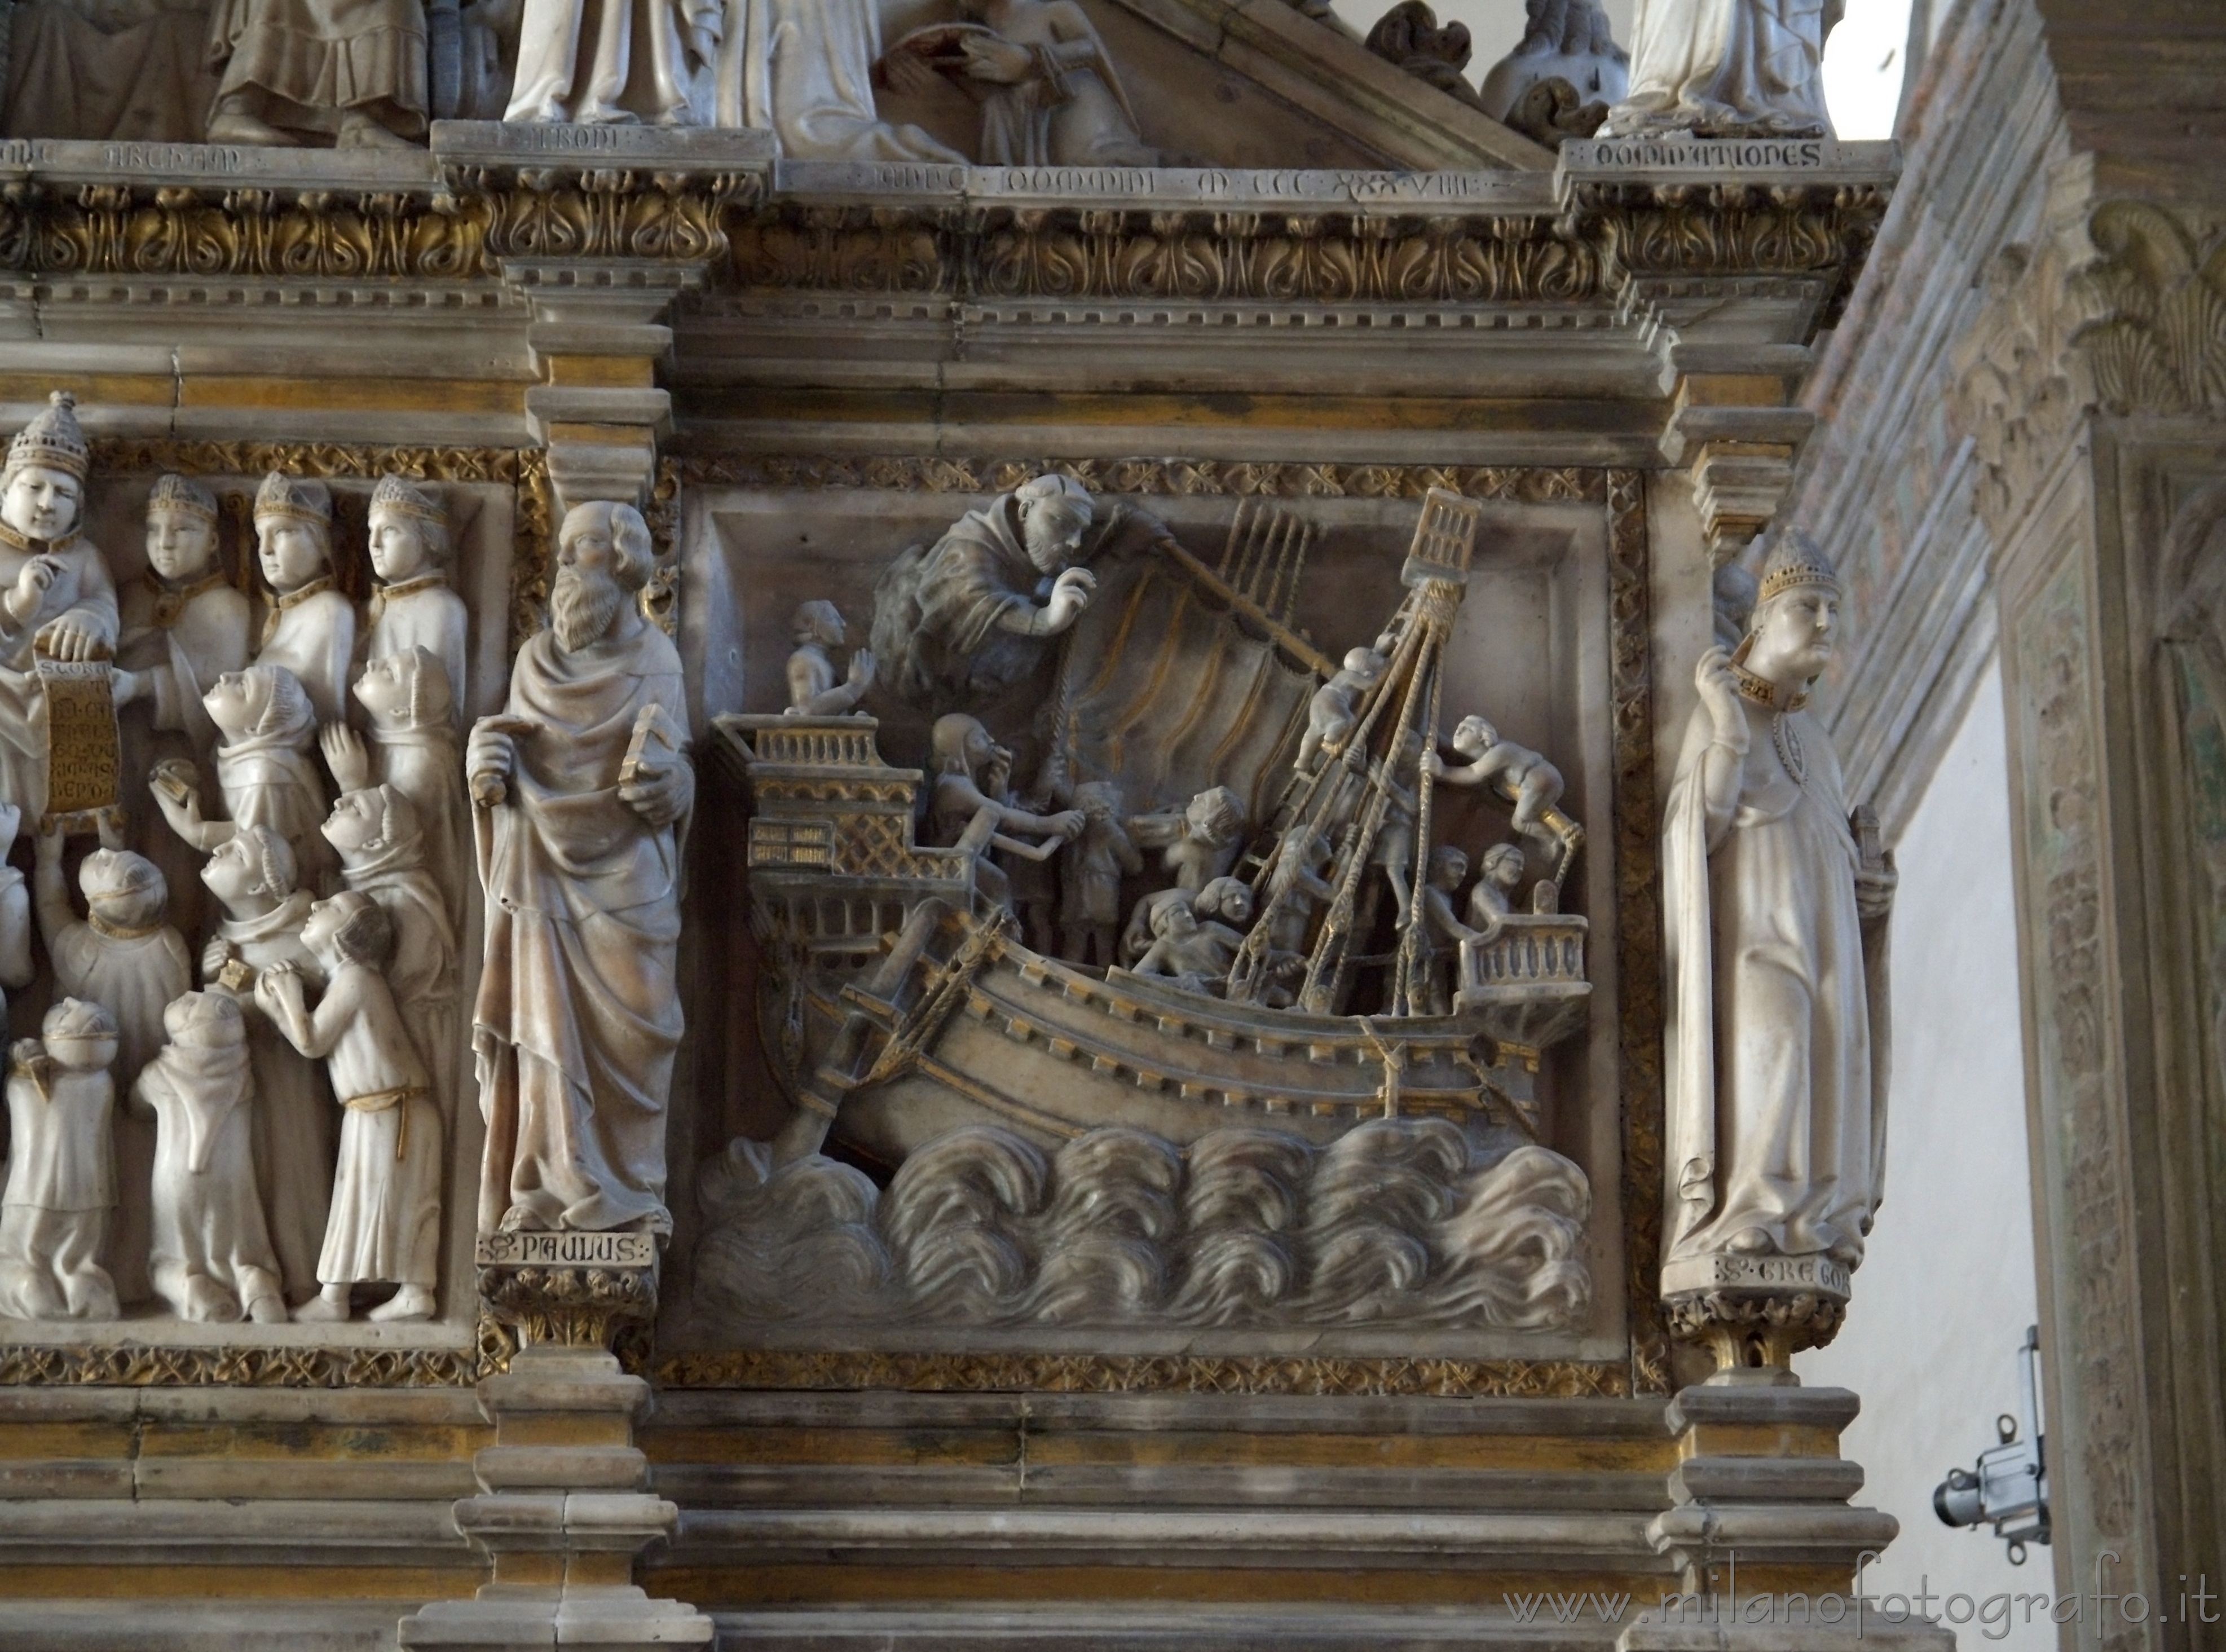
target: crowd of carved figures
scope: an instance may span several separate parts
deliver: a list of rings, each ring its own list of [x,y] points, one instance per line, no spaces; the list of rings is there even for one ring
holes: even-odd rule
[[[451,582],[452,527],[437,491],[392,474],[368,497],[369,600],[359,606],[339,588],[334,499],[323,481],[272,472],[253,493],[255,597],[236,585],[220,555],[219,499],[201,481],[164,474],[145,496],[145,570],[118,589],[107,556],[80,532],[91,454],[65,391],[10,447],[0,510],[0,837],[28,840],[31,872],[0,870],[0,977],[41,1031],[10,1052],[7,1178],[0,1219],[0,1317],[106,1318],[156,1299],[189,1321],[423,1319],[436,1312],[448,1148],[464,1083],[461,956],[475,884],[485,894],[487,960],[471,1018],[474,1077],[490,1139],[480,1202],[480,1228],[671,1230],[664,1200],[663,1114],[681,1019],[672,969],[678,921],[677,837],[694,797],[678,656],[641,600],[656,559],[645,521],[629,505],[589,502],[569,511],[559,531],[549,625],[518,651],[503,711],[467,727],[472,617]]]
[[[1198,162],[1155,146],[1091,16],[1077,0],[947,0],[932,21],[885,42],[880,0],[25,0],[0,42],[0,127],[8,136],[382,149],[423,144],[433,119],[764,129],[791,159],[1158,167]],[[1824,12],[1759,0],[1654,0],[1644,8],[1632,54],[1616,46],[1597,0],[1528,0],[1528,25],[1517,49],[1472,85],[1468,32],[1418,0],[1400,0],[1364,35],[1366,48],[1548,146],[1597,131],[1828,132],[1819,80]],[[876,90],[898,93],[914,109],[954,99],[979,115],[970,155],[880,110]],[[1291,0],[1295,10],[1359,43],[1326,0]]]
[[[9,1153],[0,1206],[0,1318],[101,1319],[159,1305],[188,1321],[421,1319],[437,1312],[443,1189],[464,1083],[461,941],[480,915],[486,943],[469,1039],[486,1143],[477,1229],[669,1232],[665,1118],[679,1039],[680,848],[696,797],[681,658],[643,600],[657,562],[643,517],[623,503],[576,505],[558,529],[548,623],[517,651],[501,711],[471,722],[471,613],[451,584],[452,525],[436,489],[390,474],[367,497],[368,600],[342,592],[333,493],[317,479],[271,473],[252,493],[254,595],[223,565],[218,497],[192,476],[162,475],[144,492],[144,569],[127,581],[83,531],[91,454],[67,393],[58,391],[0,468],[0,979],[16,998],[6,1083]],[[1426,500],[1390,627],[1301,681],[1259,820],[1231,786],[1137,797],[1059,740],[1027,782],[983,715],[1046,680],[1100,594],[1098,503],[1072,478],[1049,473],[992,499],[887,565],[875,588],[870,647],[849,651],[843,615],[824,600],[794,613],[785,694],[798,722],[835,728],[885,702],[927,718],[922,841],[964,851],[976,918],[1103,980],[1155,979],[1201,1001],[1350,1018],[1356,971],[1381,977],[1365,1038],[1408,1044],[1452,1013],[1504,1002],[1475,979],[1501,931],[1584,921],[1554,917],[1582,837],[1555,766],[1465,708],[1440,706],[1441,654],[1476,533],[1475,507],[1447,493]],[[1664,1287],[1773,1255],[1857,1263],[1880,1184],[1886,1073],[1884,930],[1895,878],[1869,816],[1848,812],[1828,740],[1803,708],[1830,653],[1840,587],[1815,546],[1789,532],[1772,540],[1755,581],[1719,581],[1725,646],[1709,651],[1666,826],[1671,1206]],[[1504,842],[1441,842],[1435,791],[1487,786],[1509,810]],[[1205,572],[1161,524],[1127,515],[1157,554]],[[794,1144],[809,1153],[832,1117],[799,1108]]]
[[[271,473],[254,494],[258,600],[236,586],[219,554],[219,501],[197,480],[164,474],[146,495],[144,571],[119,588],[106,554],[81,533],[90,454],[66,392],[11,443],[0,492],[1,829],[31,843],[28,899],[20,869],[0,874],[0,980],[50,1008],[10,1055],[10,1160],[0,1234],[0,1314],[103,1318],[155,1297],[188,1320],[346,1319],[358,1284],[394,1287],[371,1317],[422,1319],[434,1312],[446,1126],[461,1081],[456,1022],[467,827],[459,741],[467,691],[468,614],[449,582],[450,529],[440,500],[400,476],[380,479],[368,505],[372,596],[360,608],[336,589],[334,499],[323,482]],[[103,759],[97,724],[111,705],[121,730],[105,797],[84,793]],[[95,750],[82,743],[90,689]]]

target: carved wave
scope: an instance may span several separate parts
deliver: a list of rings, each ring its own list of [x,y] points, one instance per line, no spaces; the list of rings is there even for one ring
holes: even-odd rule
[[[1374,1120],[1320,1147],[1285,1131],[1243,1128],[1210,1132],[1185,1150],[1139,1129],[1093,1129],[1049,1154],[1014,1133],[986,1124],[953,1130],[911,1154],[884,1191],[857,1168],[817,1155],[774,1168],[763,1144],[739,1140],[701,1172],[697,1191],[708,1229],[697,1253],[694,1305],[697,1331],[823,1322],[983,1326],[1337,1327],[1559,1329],[1574,1323],[1590,1302],[1591,1278],[1581,1253],[1591,1191],[1580,1167],[1547,1148],[1484,1147],[1447,1120]]]

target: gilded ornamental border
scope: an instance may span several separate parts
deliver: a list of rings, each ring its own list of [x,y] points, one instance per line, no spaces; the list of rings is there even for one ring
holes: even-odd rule
[[[1358,1397],[1554,1398],[1624,1397],[1631,1393],[1627,1375],[1619,1363],[1580,1362],[1486,1362],[1418,1358],[811,1352],[747,1351],[682,1353],[657,1363],[653,1381],[666,1388],[790,1390],[890,1389],[913,1392],[1171,1393]]]
[[[511,260],[592,259],[702,269],[714,286],[760,292],[874,292],[983,302],[1099,299],[1235,303],[1578,305],[1621,295],[1633,281],[1762,277],[1821,281],[1826,326],[1843,304],[1886,212],[1887,185],[1587,182],[1559,209],[1382,201],[1357,206],[1304,200],[1244,211],[1218,203],[1005,205],[927,196],[907,206],[771,196],[760,175],[568,165],[448,168],[439,186],[398,173],[389,187],[245,187],[229,176],[164,182],[120,167],[101,182],[33,175],[0,194],[0,270],[54,281],[103,277],[424,283],[457,291],[495,285]]]
[[[1224,206],[980,206],[966,212],[774,199],[730,217],[725,282],[741,290],[896,293],[981,302],[1105,299],[1212,303],[1580,305],[1618,295],[1635,279],[1811,278],[1824,283],[1822,325],[1831,325],[1850,291],[1891,198],[1886,186],[1766,186],[1728,181],[1705,187],[1603,181],[1580,185],[1565,210],[1233,210]]]
[[[382,1388],[469,1386],[506,1366],[512,1350],[488,1325],[481,1325],[477,1344],[472,1348],[399,1350],[378,1347],[285,1347],[0,1344],[0,1386],[340,1388]]]

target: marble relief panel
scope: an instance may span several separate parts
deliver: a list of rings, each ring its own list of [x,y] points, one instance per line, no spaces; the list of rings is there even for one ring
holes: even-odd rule
[[[757,1037],[699,1049],[695,1120],[677,1128],[698,1193],[685,1292],[670,1293],[659,1350],[684,1381],[716,1381],[936,1357],[985,1370],[1016,1361],[1285,1358],[1301,1350],[1364,1366],[1392,1355],[1473,1363],[1478,1375],[1493,1360],[1582,1368],[1587,1391],[1629,1384],[1624,1211],[1659,1199],[1625,1176],[1625,1068],[1656,1034],[1624,1025],[1618,877],[1651,889],[1648,829],[1621,830],[1644,684],[1644,535],[1634,488],[1596,472],[1419,472],[1374,467],[697,459],[680,461],[690,715],[724,765],[696,825],[750,811],[746,876],[725,834],[703,898],[691,1018],[754,1015]],[[979,649],[958,667],[889,621],[900,597],[913,627],[944,636],[949,609],[890,569],[943,567],[955,528],[1007,516],[1020,544],[1045,472],[1089,511],[1065,563],[1091,575],[1087,603],[1065,614],[1052,571],[1013,600],[1057,620],[1040,648],[990,672]],[[1402,892],[1377,851],[1384,827],[1365,807],[1336,824],[1313,921],[1288,921],[1285,842],[1319,782],[1294,763],[1374,706],[1379,721],[1349,739],[1395,780],[1415,753],[1369,746],[1409,716],[1450,778],[1428,788],[1427,851]],[[1472,927],[1484,912],[1582,937],[1585,1010],[1488,1021],[1446,956],[1439,1000],[1403,950],[1406,914],[1435,899]],[[1515,827],[1520,786],[1461,785],[1466,761],[1504,747],[1551,760],[1550,816],[1580,830]],[[1432,584],[1424,518],[1464,520],[1466,578]],[[1352,887],[1336,965],[1320,960],[1341,872]],[[967,810],[997,812],[998,842],[978,857],[960,827]],[[936,903],[980,902],[995,887],[995,921],[936,918]],[[1102,943],[1076,891],[1092,875],[1106,892]],[[1479,896],[1472,874],[1488,859],[1505,889]],[[795,693],[836,715],[781,715]],[[1618,575],[1611,534],[1640,559]]]
[[[1652,1381],[1650,1313],[1625,1254],[1655,1229],[1654,996],[1618,985],[1652,955],[1621,908],[1651,892],[1644,527],[1632,479],[1587,471],[680,461],[647,511],[662,551],[641,607],[677,626],[703,786],[692,817],[681,985],[689,1029],[676,1085],[660,1369],[670,1382],[900,1380],[918,1360],[957,1360],[938,1382],[1087,1368],[1089,1382],[1449,1392],[1619,1392]],[[368,537],[400,516],[448,527],[447,581],[466,612],[461,721],[497,709],[515,645],[539,624],[553,524],[543,480],[525,455],[105,444],[88,490],[87,528],[127,585],[142,575],[149,506],[191,486],[210,503],[224,590],[256,590],[254,655],[325,594],[373,628],[419,571],[373,563]],[[124,1268],[116,1318],[0,1322],[17,1380],[461,1381],[499,1355],[476,1298],[469,1242],[481,1144],[463,1032],[480,962],[480,899],[431,881],[423,918],[455,899],[444,969],[366,965],[425,1053],[378,1128],[397,1165],[423,1156],[438,1186],[436,1278],[395,1290],[327,1281],[330,1255],[270,1259],[284,1313],[199,1314]],[[200,905],[168,916],[203,1003],[163,1029],[178,1050],[252,1042],[266,1065],[319,1058],[308,1005],[359,961],[349,897],[382,852],[385,815],[318,834],[325,915],[270,943],[232,905],[270,877],[219,778],[150,768],[129,704],[123,718],[124,831],[151,835]],[[1089,510],[1034,588],[988,594],[1023,647],[990,661],[964,651],[930,577],[955,525],[1012,515],[1024,554],[1035,503]],[[345,801],[378,792],[380,694],[347,649],[353,734],[296,739],[268,772]],[[50,1085],[102,1027],[64,1020],[44,949],[16,1032],[45,1032]],[[264,554],[302,513],[328,516],[319,569]],[[264,1220],[315,1225],[269,1187],[253,1188]],[[170,1222],[145,1200],[118,1200],[134,1222]],[[184,862],[239,859],[232,883]]]
[[[3,880],[27,885],[38,921],[22,970],[10,975],[10,1209],[62,1203],[41,1191],[40,1076],[68,1072],[73,1036],[145,1023],[127,1076],[120,1046],[107,1082],[112,1200],[97,1258],[113,1287],[113,1306],[71,1291],[57,1244],[10,1230],[0,1329],[0,1372],[16,1381],[465,1381],[480,1366],[470,1238],[480,1144],[467,1034],[482,929],[457,750],[469,721],[501,704],[511,652],[545,575],[548,510],[537,459],[515,453],[104,440],[91,445],[80,529],[118,590],[119,630],[83,722],[113,729],[105,798],[47,841],[27,823]],[[325,909],[345,950],[376,933],[375,975],[410,1053],[392,1106],[328,1066],[315,1023],[336,981],[314,933]],[[415,1261],[348,1268],[332,1249],[353,1119],[411,1169],[416,1191],[394,1213]],[[83,757],[63,683],[44,685],[55,759],[48,813],[60,821]],[[330,654],[335,716],[321,718],[304,680]],[[275,542],[306,523],[299,569]],[[353,1240],[378,1249],[377,1216]],[[373,1103],[343,1108],[335,1083]]]

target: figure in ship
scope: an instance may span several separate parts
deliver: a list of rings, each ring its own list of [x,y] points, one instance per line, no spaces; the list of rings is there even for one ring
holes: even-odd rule
[[[1040,477],[955,523],[932,547],[907,549],[885,571],[876,587],[871,643],[889,691],[905,704],[943,711],[978,707],[1018,685],[1042,664],[1053,640],[1072,626],[1096,594],[1097,576],[1075,563],[1095,516],[1094,501],[1080,483],[1054,473]]]

